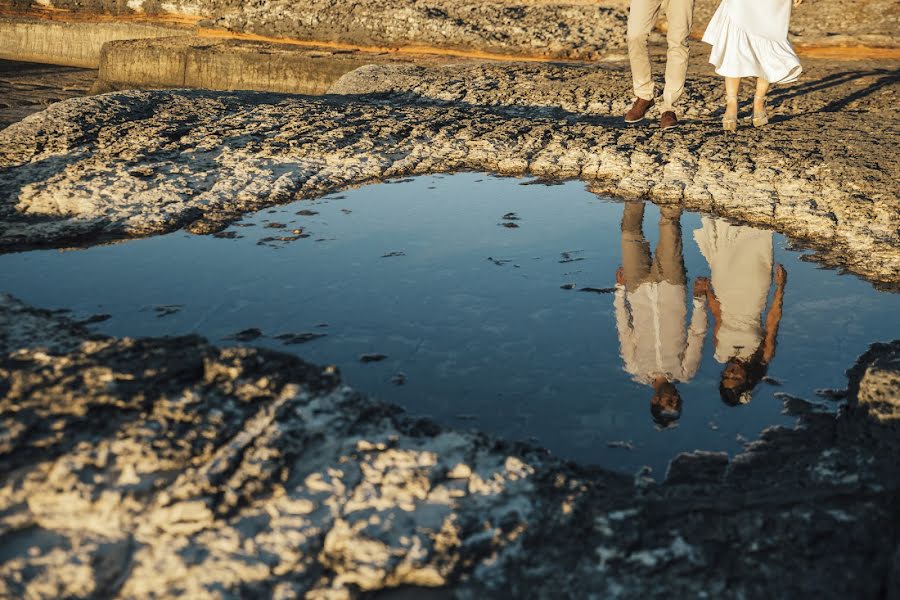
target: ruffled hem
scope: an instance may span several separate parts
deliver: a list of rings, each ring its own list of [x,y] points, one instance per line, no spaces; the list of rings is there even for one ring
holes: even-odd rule
[[[721,5],[713,16],[701,40],[713,46],[709,61],[714,66],[717,74],[727,77],[761,77],[772,83],[787,83],[795,81],[802,71],[799,59],[788,40],[778,41],[748,33],[732,20]]]

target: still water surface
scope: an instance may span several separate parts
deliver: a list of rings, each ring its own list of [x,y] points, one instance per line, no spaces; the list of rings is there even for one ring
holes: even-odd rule
[[[183,232],[78,251],[38,251],[0,256],[2,289],[40,308],[71,308],[80,318],[104,312],[112,317],[91,327],[114,336],[151,336],[199,333],[218,343],[246,343],[294,352],[312,362],[338,364],[348,384],[443,423],[538,443],[559,456],[631,473],[648,464],[659,478],[676,452],[699,449],[735,452],[767,426],[794,422],[783,414],[779,392],[815,399],[815,389],[845,386],[843,371],[871,342],[899,337],[900,296],[874,291],[868,283],[805,263],[781,235],[647,204],[613,202],[591,195],[581,183],[521,185],[529,181],[466,173],[383,183],[253,214],[228,230],[233,237],[192,236]],[[263,334],[244,342],[224,339],[249,328]]]

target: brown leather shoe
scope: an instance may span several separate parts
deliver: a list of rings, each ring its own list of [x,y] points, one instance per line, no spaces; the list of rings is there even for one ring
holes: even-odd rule
[[[626,114],[624,118],[626,123],[635,123],[641,121],[644,117],[646,113],[653,104],[653,100],[646,100],[638,97],[631,108]]]
[[[678,119],[673,111],[666,111],[662,113],[660,120],[660,129],[666,129],[674,127],[678,125]]]

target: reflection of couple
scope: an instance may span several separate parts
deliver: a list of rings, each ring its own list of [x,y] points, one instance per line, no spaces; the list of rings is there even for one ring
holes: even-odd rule
[[[720,395],[731,406],[749,401],[750,392],[763,377],[774,354],[786,273],[780,264],[775,270],[775,295],[763,326],[761,322],[773,276],[772,234],[705,217],[694,237],[710,267],[712,281],[704,277],[696,278],[693,288],[693,309],[688,328],[686,303],[687,277],[682,255],[681,210],[676,207],[662,207],[659,225],[659,240],[653,257],[642,230],[644,203],[626,203],[622,224],[622,265],[616,274],[615,310],[621,350],[626,370],[637,381],[654,388],[650,411],[658,425],[665,426],[679,419],[682,401],[675,384],[689,381],[698,371],[707,329],[707,304],[714,318],[715,359],[725,364],[720,383]]]

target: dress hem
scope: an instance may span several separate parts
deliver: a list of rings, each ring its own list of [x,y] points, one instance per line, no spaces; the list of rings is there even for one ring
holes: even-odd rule
[[[703,36],[702,41],[712,46],[709,61],[715,68],[715,73],[725,77],[760,77],[772,83],[789,83],[797,80],[802,70],[799,60],[788,40],[778,41],[749,33],[732,20],[721,5],[711,20]]]

